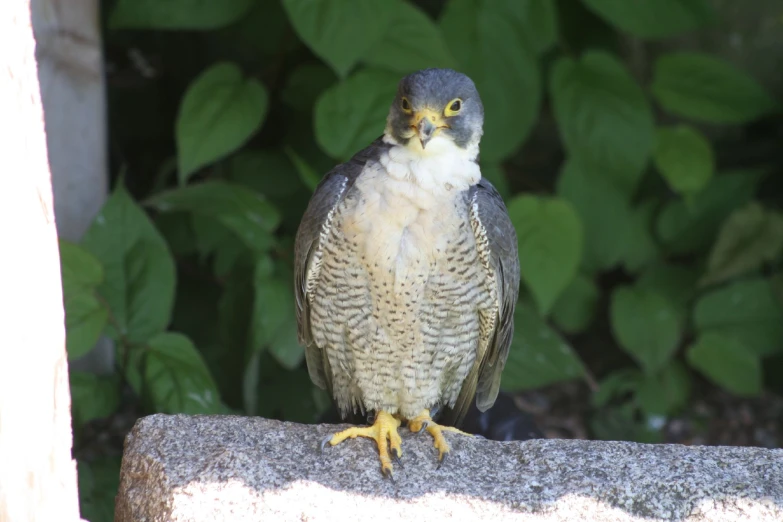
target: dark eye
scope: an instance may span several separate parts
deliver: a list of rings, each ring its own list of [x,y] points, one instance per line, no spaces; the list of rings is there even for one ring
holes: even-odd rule
[[[447,104],[446,108],[444,111],[445,116],[449,117],[457,115],[461,111],[462,100],[458,98],[455,98]]]
[[[401,101],[401,106],[404,112],[405,110],[406,112],[411,110],[411,106],[407,98],[403,97]]]

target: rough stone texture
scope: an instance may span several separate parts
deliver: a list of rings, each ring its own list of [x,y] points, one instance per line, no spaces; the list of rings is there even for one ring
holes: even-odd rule
[[[416,435],[402,428],[404,469],[395,467],[395,484],[382,478],[373,442],[367,439],[349,440],[320,454],[317,447],[337,426],[310,426],[253,418],[208,416],[156,415],[141,419],[127,438],[116,510],[116,522],[145,521],[286,520],[306,521],[375,519],[397,520],[646,521],[659,520],[780,522],[783,518],[783,450],[556,440],[534,440],[523,442],[498,442],[449,434],[454,450],[442,468],[436,471],[436,454],[428,435]]]

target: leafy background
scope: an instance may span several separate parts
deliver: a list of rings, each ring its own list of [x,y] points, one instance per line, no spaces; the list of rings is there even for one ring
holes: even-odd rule
[[[379,136],[399,77],[420,67],[456,67],[473,77],[486,104],[486,126],[481,151],[482,171],[502,192],[519,235],[523,288],[516,316],[517,330],[501,386],[512,393],[579,381],[590,394],[589,437],[660,442],[663,426],[701,396],[720,389],[736,397],[757,397],[783,390],[783,213],[781,92],[763,85],[734,61],[699,50],[686,36],[730,31],[719,0],[662,0],[632,3],[625,0],[224,0],[103,0],[109,92],[112,194],[79,245],[61,241],[69,359],[82,359],[102,337],[112,340],[116,360],[112,373],[70,372],[83,517],[111,521],[123,432],[122,420],[156,412],[235,413],[315,423],[330,406],[329,397],[310,383],[296,336],[292,284],[292,238],[310,195],[323,173]],[[783,35],[783,11],[770,3],[770,25]]]

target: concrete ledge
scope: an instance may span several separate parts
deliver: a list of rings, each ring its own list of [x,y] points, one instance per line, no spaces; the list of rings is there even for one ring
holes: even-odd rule
[[[783,521],[783,450],[719,447],[695,447],[609,442],[542,440],[505,443],[450,435],[453,451],[448,462],[436,472],[436,454],[428,435],[415,435],[402,428],[404,469],[395,468],[395,483],[382,479],[373,441],[353,439],[319,454],[318,443],[337,427],[325,425],[310,426],[253,418],[212,416],[154,415],[140,420],[127,438],[116,505],[116,521],[308,520],[433,520],[606,521]]]

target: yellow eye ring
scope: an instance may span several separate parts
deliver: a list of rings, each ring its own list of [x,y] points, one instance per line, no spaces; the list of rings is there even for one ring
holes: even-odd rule
[[[404,112],[408,114],[412,113],[412,109],[411,105],[409,101],[406,97],[402,97],[401,102],[401,107],[403,111]]]
[[[461,111],[463,101],[459,98],[455,98],[448,103],[444,111],[444,115],[448,117],[457,115]]]

